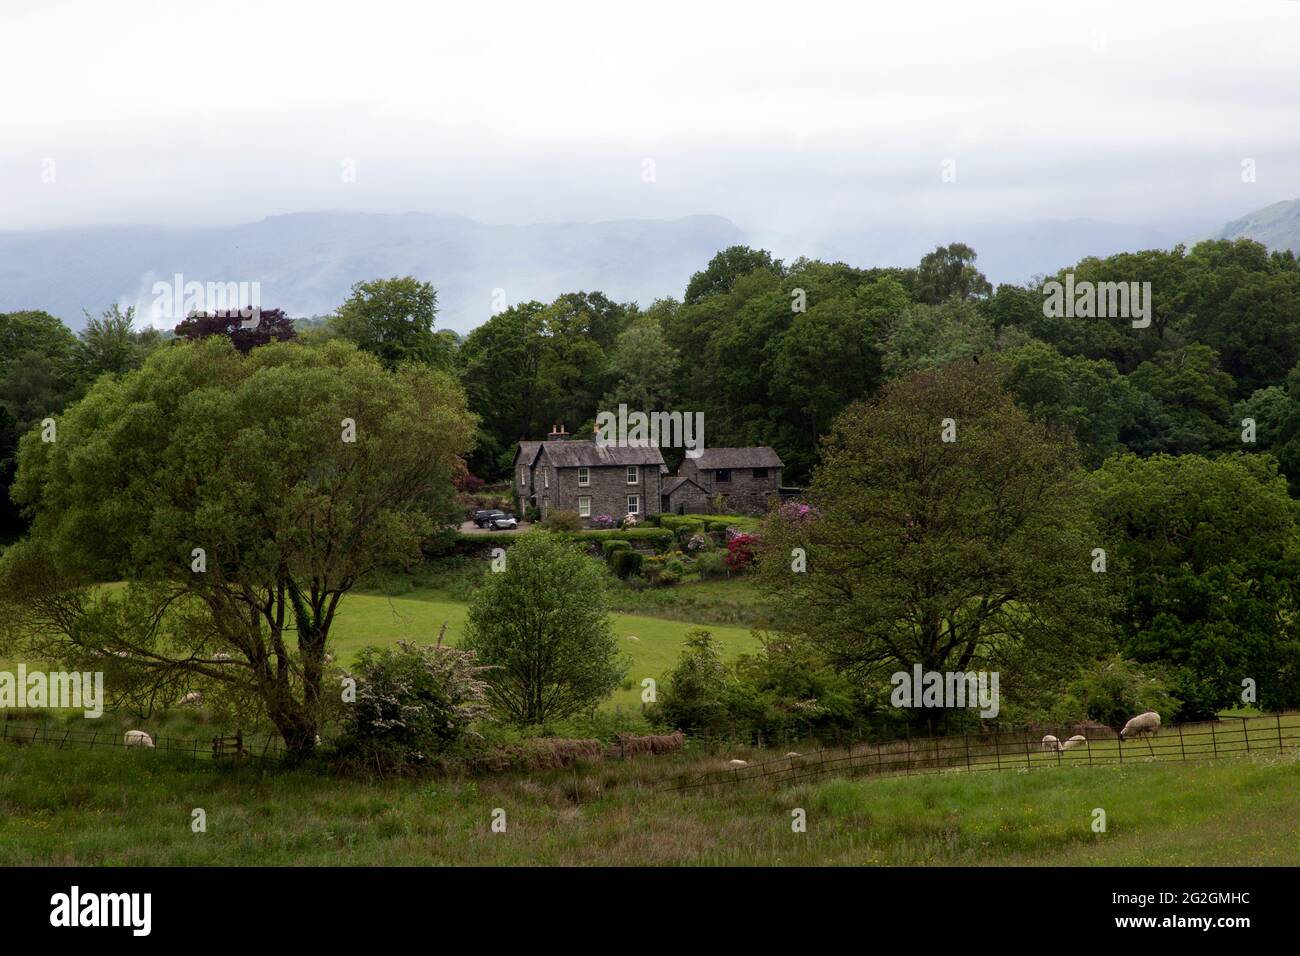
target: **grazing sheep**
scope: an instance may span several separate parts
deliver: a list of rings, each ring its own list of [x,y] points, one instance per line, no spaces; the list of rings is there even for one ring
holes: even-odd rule
[[[1132,736],[1145,736],[1154,734],[1159,728],[1161,723],[1159,714],[1153,711],[1149,711],[1138,715],[1128,721],[1120,732],[1120,737],[1126,739]]]
[[[1048,734],[1042,738],[1041,746],[1044,751],[1052,751],[1059,752],[1061,748],[1059,739],[1055,735]]]
[[[1082,735],[1076,734],[1064,742],[1061,746],[1061,750],[1067,750],[1081,746],[1088,747],[1088,741],[1086,737]]]
[[[143,731],[137,730],[132,730],[125,733],[124,738],[124,746],[129,747],[137,747],[154,748],[154,742],[150,735]]]
[[[200,705],[203,701],[203,696],[201,692],[196,691],[185,694],[178,703],[180,706],[195,705]]]
[[[634,642],[639,642],[639,636],[631,635],[626,636],[626,640]]]
[[[791,758],[798,758],[802,757],[802,754],[795,752],[787,752],[784,757]]]
[[[747,766],[748,762],[744,760],[740,759],[733,759],[729,761],[729,765],[733,767],[740,767]]]

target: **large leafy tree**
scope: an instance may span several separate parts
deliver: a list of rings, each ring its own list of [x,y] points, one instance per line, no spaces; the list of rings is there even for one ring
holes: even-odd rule
[[[1034,419],[1070,428],[1074,433],[1086,466],[1095,467],[1110,455],[1125,450],[1121,438],[1134,424],[1142,398],[1125,377],[1121,376],[1113,364],[1103,359],[1092,360],[1079,356],[1066,357],[1042,342],[1034,342],[1004,355],[1008,374],[1005,385],[1018,402]]]
[[[609,612],[607,571],[572,545],[539,531],[520,538],[509,550],[504,571],[487,573],[471,604],[467,617],[465,645],[485,667],[490,699],[500,715],[521,726],[542,724],[590,709],[609,695],[621,682],[628,668],[620,653]]]
[[[671,408],[678,389],[679,353],[666,341],[658,313],[666,307],[657,303],[648,313],[638,315],[616,339],[609,357],[610,373],[616,382],[603,401],[606,408],[614,408],[625,402],[630,408],[651,411]]]
[[[450,363],[448,339],[435,333],[434,326],[437,309],[437,293],[431,284],[407,276],[359,282],[353,286],[349,297],[340,307],[330,327],[336,334],[377,357],[386,368],[393,369],[406,361],[445,367]]]
[[[79,392],[80,387],[75,374],[73,358],[78,340],[59,319],[40,310],[0,314],[0,542],[20,536],[27,524],[11,500],[9,493],[15,471],[17,447],[20,436],[45,418],[62,410]]]
[[[1101,539],[1088,507],[1086,480],[1069,433],[1032,421],[999,386],[1006,371],[992,363],[962,363],[915,374],[886,385],[874,401],[852,405],[837,419],[808,492],[813,511],[783,509],[769,518],[760,564],[761,578],[776,610],[779,631],[807,639],[873,693],[885,689],[890,673],[914,668],[939,671],[1000,670],[1003,690],[1023,701],[1035,699],[1096,648],[1106,600],[1105,575],[1092,573],[1092,552]],[[806,555],[806,570],[799,570],[791,560],[797,547]],[[944,441],[944,419],[955,425],[955,441]]]
[[[461,380],[471,406],[479,416],[480,432],[474,456],[470,462],[471,470],[478,475],[495,476],[508,471],[516,442],[544,433],[549,411],[541,379],[542,363],[546,347],[544,305],[536,300],[515,305],[493,316],[469,334],[456,355]]]
[[[1222,370],[1218,355],[1211,347],[1197,343],[1158,353],[1151,361],[1144,362],[1127,378],[1130,384],[1147,394],[1158,403],[1159,411],[1154,421],[1149,421],[1142,437],[1155,451],[1207,453],[1221,449],[1234,440],[1235,429],[1230,426],[1231,396],[1235,387],[1232,377]]]
[[[1111,458],[1093,477],[1110,550],[1123,568],[1123,606],[1117,613],[1126,654],[1136,661],[1164,665],[1170,672],[1170,687],[1181,702],[1180,717],[1209,718],[1220,708],[1240,705],[1245,678],[1256,682],[1259,704],[1268,710],[1295,707],[1300,701],[1300,633],[1297,629],[1297,582],[1300,578],[1300,551],[1297,547],[1297,508],[1271,456],[1238,454],[1210,460],[1196,455]]]
[[[444,374],[415,364],[387,373],[374,358],[341,341],[314,349],[276,342],[242,356],[224,336],[157,351],[141,369],[118,379],[103,378],[58,420],[57,441],[46,443],[31,433],[22,442],[14,496],[33,516],[31,536],[0,559],[0,583],[8,641],[39,657],[114,670],[109,692],[142,707],[197,685],[270,719],[295,755],[311,750],[321,716],[327,642],[341,601],[367,572],[419,558],[422,541],[453,516],[451,478],[469,444],[473,426],[457,385]],[[126,589],[105,589],[95,582],[126,578]]]
[[[921,302],[934,305],[956,298],[963,301],[985,298],[993,292],[991,284],[975,265],[978,256],[974,249],[962,243],[953,243],[945,247],[941,246],[922,258],[916,271],[916,293]]]
[[[730,292],[738,279],[758,270],[771,271],[779,276],[783,271],[781,260],[774,260],[768,251],[741,245],[736,245],[720,251],[713,257],[703,270],[694,274],[688,282],[683,301],[688,305],[693,305],[710,296]]]
[[[148,328],[138,330],[134,328],[135,314],[134,307],[129,307],[124,311],[115,304],[97,316],[85,313],[86,324],[79,334],[71,359],[76,374],[86,385],[105,373],[119,375],[139,367],[148,355],[161,344],[161,335],[156,329]]]
[[[258,310],[257,315],[246,318],[237,311],[192,314],[174,328],[176,337],[194,341],[218,335],[227,336],[239,351],[248,352],[253,348],[274,341],[286,341],[294,339],[297,333],[293,323],[281,309]]]

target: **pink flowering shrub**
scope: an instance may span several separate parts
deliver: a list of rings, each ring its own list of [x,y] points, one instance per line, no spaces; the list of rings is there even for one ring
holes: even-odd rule
[[[820,516],[818,510],[810,505],[794,501],[786,501],[779,509],[780,517],[788,522],[806,522],[815,520]]]

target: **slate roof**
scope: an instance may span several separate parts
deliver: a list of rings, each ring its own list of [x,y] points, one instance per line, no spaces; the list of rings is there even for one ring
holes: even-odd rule
[[[767,446],[756,446],[739,448],[706,448],[699,457],[693,459],[697,468],[709,470],[716,469],[770,468],[783,468],[783,462],[772,448]]]
[[[539,451],[544,443],[541,441],[521,441],[514,460],[517,463],[522,455],[526,464],[531,466],[535,460]]]
[[[630,446],[600,445],[593,441],[572,440],[568,441],[549,441],[540,443],[547,458],[556,468],[580,467],[596,467],[637,465],[648,466],[664,464],[660,450],[653,446]]]
[[[688,477],[675,477],[667,482],[664,486],[662,492],[663,496],[670,496],[677,490],[685,484],[689,484],[693,485],[702,492],[707,494],[706,490],[696,482]]]

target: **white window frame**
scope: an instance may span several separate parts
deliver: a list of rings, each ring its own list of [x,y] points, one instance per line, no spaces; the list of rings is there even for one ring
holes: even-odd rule
[[[627,514],[632,515],[640,514],[640,495],[629,495],[627,498]]]
[[[521,487],[528,487],[527,474],[527,467],[520,467],[520,481]]]
[[[591,496],[579,496],[577,500],[578,502],[578,516],[586,518],[591,516]]]
[[[590,487],[590,473],[588,467],[583,466],[577,468],[578,486],[581,487]]]
[[[627,473],[628,479],[626,483],[629,485],[636,485],[640,483],[640,475],[639,466],[635,465],[627,465]]]
[[[549,489],[549,469],[544,469],[544,487]]]

